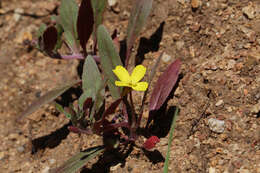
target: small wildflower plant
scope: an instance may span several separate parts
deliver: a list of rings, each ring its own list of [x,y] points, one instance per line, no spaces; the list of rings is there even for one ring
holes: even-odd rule
[[[19,120],[20,120],[35,111],[43,105],[54,100],[75,85],[80,85],[83,92],[76,102],[68,107],[56,104],[56,108],[68,118],[70,119],[72,124],[69,128],[70,132],[89,135],[96,134],[103,137],[104,145],[88,149],[77,154],[60,167],[54,170],[54,172],[75,172],[86,164],[86,162],[106,150],[117,149],[123,146],[131,145],[135,145],[147,150],[153,149],[160,140],[158,137],[151,134],[146,135],[147,139],[142,145],[136,144],[137,139],[142,135],[140,131],[147,128],[158,111],[162,106],[171,92],[178,78],[181,64],[180,60],[173,61],[161,75],[158,79],[151,91],[148,108],[149,114],[145,127],[141,127],[142,118],[148,91],[151,86],[151,82],[154,76],[156,69],[160,63],[161,55],[157,59],[149,74],[147,74],[147,68],[142,65],[136,65],[130,74],[128,70],[133,46],[146,21],[152,7],[152,0],[137,0],[134,5],[129,21],[127,31],[127,41],[126,51],[123,57],[119,56],[118,48],[115,43],[118,43],[116,36],[111,37],[105,26],[102,25],[103,15],[107,1],[105,0],[82,0],[80,6],[73,0],[62,0],[60,7],[60,15],[53,17],[53,24],[50,26],[42,25],[39,30],[38,39],[34,43],[37,48],[46,55],[53,58],[70,59],[84,59],[83,73],[80,80],[70,82],[60,87],[49,92],[43,96],[20,115]],[[133,100],[133,91],[143,93],[140,109],[136,109]],[[92,50],[88,51],[86,46],[91,36],[93,41]],[[113,97],[113,102],[106,102],[107,97],[105,93],[109,93]],[[69,53],[64,55],[59,52],[63,45]],[[124,59],[123,63],[120,59]],[[107,86],[108,90],[104,90]]]

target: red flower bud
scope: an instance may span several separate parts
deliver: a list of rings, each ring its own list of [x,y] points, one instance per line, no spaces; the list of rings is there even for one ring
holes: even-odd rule
[[[146,141],[143,145],[144,148],[148,150],[149,150],[155,147],[155,146],[159,141],[160,143],[160,139],[156,136],[151,136],[150,138],[146,140]]]

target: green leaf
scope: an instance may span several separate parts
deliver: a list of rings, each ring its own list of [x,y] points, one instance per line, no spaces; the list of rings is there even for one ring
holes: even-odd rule
[[[52,101],[58,97],[71,87],[79,82],[80,81],[74,81],[68,84],[65,84],[65,85],[59,88],[57,88],[48,92],[44,95],[34,102],[23,112],[19,115],[17,120],[19,121],[23,119],[25,117],[36,111],[38,109],[45,104],[46,104]]]
[[[55,27],[56,27],[58,34],[56,46],[55,45],[54,51],[57,52],[57,50],[61,48],[62,44],[63,39],[62,41],[62,35],[64,31],[62,27],[58,22]]]
[[[108,80],[108,86],[112,96],[115,99],[119,99],[120,97],[120,89],[117,87],[115,85],[116,76],[113,74],[112,70],[118,65],[122,65],[122,63],[118,53],[116,50],[115,45],[114,45],[109,33],[107,31],[103,25],[98,26],[97,37],[99,51],[102,69],[104,72],[105,76]]]
[[[174,130],[177,117],[179,112],[179,108],[177,106],[176,108],[172,122],[169,136],[168,144],[168,148],[166,157],[163,170],[163,173],[168,173],[169,160],[171,147],[173,138],[173,134]]]
[[[100,94],[104,96],[104,84],[99,70],[97,65],[95,61],[91,55],[88,55],[86,59],[83,67],[82,82],[83,94],[80,98],[79,104],[81,111],[84,103],[87,98],[91,96],[92,100],[97,100],[95,99],[99,97],[98,96],[96,96]],[[97,105],[97,109],[98,108],[102,105]],[[100,89],[102,89],[102,92],[99,92]]]
[[[104,11],[106,6],[107,0],[91,0],[91,2],[94,14],[94,35],[96,35],[96,32],[99,25],[102,24],[103,16]]]
[[[144,25],[150,13],[152,6],[152,4],[153,0],[138,0],[140,1],[136,1],[136,3],[132,10],[130,18],[128,25],[127,32],[127,47],[128,55],[126,56],[130,56],[130,52],[135,41],[140,32]]]
[[[60,22],[64,30],[65,37],[70,48],[76,53],[78,52],[77,31],[77,22],[78,10],[78,6],[75,0],[63,0],[61,1],[60,10]]]
[[[47,25],[45,24],[41,24],[37,32],[37,36],[38,38],[42,36],[47,27]]]
[[[71,117],[71,114],[70,114],[64,110],[62,106],[60,104],[56,103],[55,106],[58,111],[62,113],[69,119],[71,119],[72,115]]]
[[[100,146],[96,147],[90,148],[75,155],[63,164],[61,167],[51,170],[51,173],[74,173],[78,171],[81,168],[90,160],[97,156],[102,152],[104,151],[104,146]]]

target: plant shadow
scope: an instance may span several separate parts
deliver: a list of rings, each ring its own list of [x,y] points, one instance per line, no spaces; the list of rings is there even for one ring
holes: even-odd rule
[[[126,147],[128,148],[122,150],[123,152],[120,151],[115,149],[116,150],[111,150],[107,151],[107,150],[100,156],[97,162],[93,164],[91,168],[89,168],[83,167],[80,173],[107,173],[111,172],[111,167],[116,165],[121,164],[121,168],[125,166],[126,159],[130,154],[133,150],[133,145],[130,145]]]
[[[161,40],[162,40],[163,35],[163,31],[165,23],[166,22],[162,22],[155,32],[151,35],[149,39],[145,38],[146,37],[141,37],[140,40],[139,46],[137,50],[137,54],[135,58],[135,64],[137,65],[142,64],[143,61],[145,57],[145,53],[146,54],[150,52],[155,52],[159,50]]]
[[[145,55],[146,54],[150,52],[155,52],[159,50],[159,46],[162,39],[163,34],[163,30],[165,23],[166,22],[162,22],[155,32],[151,35],[149,39],[142,37],[140,39],[139,45],[137,49],[137,53],[135,57],[135,65],[141,64],[143,62]],[[125,38],[124,40],[120,41],[120,50],[119,54],[122,62],[124,65],[126,56],[127,48],[127,42]]]
[[[177,107],[175,106],[166,106],[168,105],[168,101],[173,98],[174,94],[176,90],[179,85],[179,83],[183,77],[183,74],[181,73],[175,85],[171,91],[169,95],[164,103],[161,107],[160,109],[149,112],[149,117],[147,122],[146,129],[141,131],[146,138],[148,138],[152,135],[156,136],[159,138],[161,138],[166,137],[170,130],[172,121],[174,117],[174,112],[175,112]]]
[[[69,133],[68,126],[72,125],[70,124],[72,123],[67,123],[67,124],[48,135],[47,135],[34,139],[31,141],[32,145],[31,154],[35,154],[40,150],[42,150],[48,148],[54,148],[58,146],[61,142],[63,140],[67,137]]]
[[[64,107],[68,107],[70,103],[74,103],[72,102],[76,100],[81,96],[82,93],[82,90],[80,86],[76,86],[78,87],[72,87],[62,94],[59,98],[55,99],[55,103],[56,102]]]
[[[161,152],[156,149],[153,151],[143,150],[143,151],[145,155],[149,160],[151,162],[154,164],[161,163],[159,162],[164,162],[165,160],[165,159],[161,153]]]

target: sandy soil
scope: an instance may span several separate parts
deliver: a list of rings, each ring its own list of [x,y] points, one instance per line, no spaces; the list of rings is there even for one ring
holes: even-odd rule
[[[180,80],[174,95],[168,102],[168,106],[179,106],[181,111],[178,119],[171,151],[170,166],[170,172],[177,172],[244,173],[260,173],[260,43],[260,0],[207,0],[203,1],[189,0],[155,0],[151,14],[145,29],[137,41],[134,55],[137,59],[144,58],[143,64],[149,68],[156,60],[161,52],[165,52],[156,77],[176,58],[182,59],[182,66]],[[52,59],[24,44],[25,40],[35,39],[37,30],[41,23],[50,24],[50,15],[55,14],[55,8],[59,1],[55,0],[44,1],[28,0],[2,0],[2,6],[0,10],[0,91],[0,172],[40,172],[47,173],[49,169],[60,165],[70,157],[81,149],[96,146],[102,143],[102,139],[97,136],[79,136],[67,131],[68,120],[56,111],[53,104],[49,104],[30,116],[22,124],[17,124],[14,119],[34,100],[48,91],[68,81],[79,78],[78,71],[79,61],[75,60],[68,61]],[[134,173],[143,172],[162,172],[163,164],[167,149],[168,135],[160,130],[165,128],[165,123],[153,129],[155,133],[160,134],[161,140],[153,152],[146,153],[139,149],[134,147],[126,159],[115,157],[105,162],[97,163],[90,163],[80,172],[130,172]],[[104,23],[111,33],[116,27],[119,32],[119,37],[122,41],[126,34],[127,23],[132,5],[130,1],[123,0],[114,8],[107,7]],[[161,121],[167,123],[169,117],[163,117]],[[141,95],[136,93],[135,100],[139,99]],[[213,126],[216,121],[220,126]],[[72,99],[76,97],[76,92]]]

